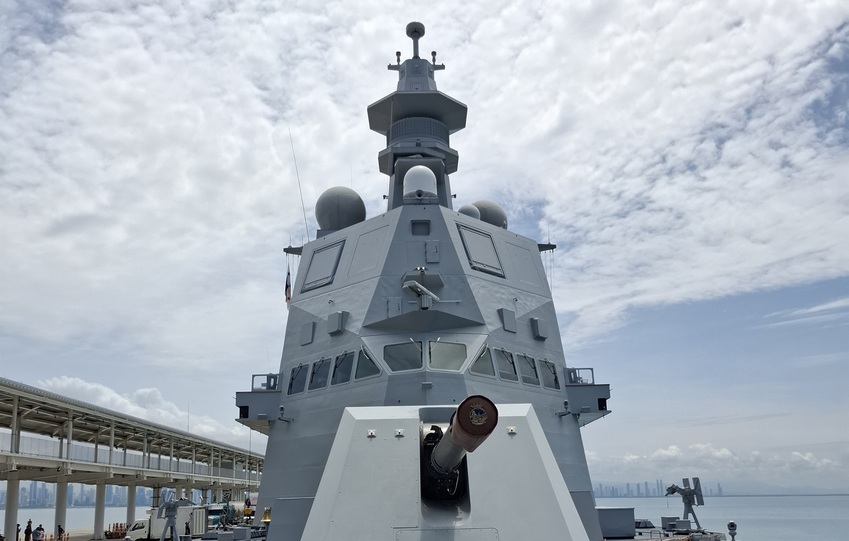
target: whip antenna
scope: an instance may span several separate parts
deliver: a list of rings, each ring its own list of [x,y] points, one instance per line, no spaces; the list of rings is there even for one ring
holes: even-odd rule
[[[309,235],[306,215],[303,194],[302,189],[296,158],[292,135],[291,134],[291,129],[287,128],[289,135],[291,148],[292,150],[294,167],[295,167],[297,181],[298,183],[299,191],[304,219],[305,229],[307,238],[309,239]]]

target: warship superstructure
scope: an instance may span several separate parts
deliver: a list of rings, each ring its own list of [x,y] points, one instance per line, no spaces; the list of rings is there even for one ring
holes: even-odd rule
[[[388,65],[399,77],[397,90],[368,107],[369,128],[386,137],[386,148],[378,154],[379,171],[389,176],[386,212],[367,219],[363,201],[351,188],[329,188],[316,202],[317,238],[288,252],[302,256],[292,294],[279,373],[253,375],[252,390],[236,394],[240,422],[269,436],[257,509],[270,511],[268,539],[544,539],[598,540],[602,537],[579,427],[608,414],[609,386],[595,383],[592,368],[567,368],[541,252],[552,247],[509,231],[505,210],[487,199],[455,210],[448,177],[458,170],[458,154],[449,144],[449,136],[465,127],[467,106],[437,90],[434,73],[445,66],[418,55],[424,25],[410,22],[406,32],[413,42],[413,57]]]

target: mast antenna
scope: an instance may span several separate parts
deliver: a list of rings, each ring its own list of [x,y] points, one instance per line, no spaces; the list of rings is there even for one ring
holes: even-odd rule
[[[287,128],[288,130],[293,157],[294,164],[301,202],[307,239],[309,239],[309,234],[306,214],[302,188],[296,158],[292,135],[291,134],[291,129]]]

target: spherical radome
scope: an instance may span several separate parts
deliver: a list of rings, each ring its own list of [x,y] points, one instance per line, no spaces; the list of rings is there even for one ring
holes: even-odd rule
[[[365,220],[366,215],[364,202],[355,191],[347,187],[337,186],[327,190],[318,198],[315,208],[315,214],[320,230],[340,230]]]
[[[480,210],[480,219],[485,222],[502,228],[507,229],[508,223],[505,211],[499,204],[489,200],[479,200],[472,204]]]
[[[481,216],[480,211],[476,206],[472,205],[462,205],[458,210],[459,213],[479,220]]]
[[[405,174],[403,181],[403,187],[404,197],[433,197],[437,195],[437,182],[436,177],[432,170],[426,166],[422,165],[417,165],[410,168]]]

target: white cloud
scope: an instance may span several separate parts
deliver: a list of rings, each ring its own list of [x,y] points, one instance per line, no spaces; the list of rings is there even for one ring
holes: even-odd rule
[[[247,448],[248,429],[240,426],[224,425],[219,420],[185,410],[165,398],[158,388],[138,388],[123,396],[108,386],[74,377],[61,376],[38,381],[38,385],[45,390],[147,421],[191,433],[203,437],[241,447]],[[254,449],[264,448],[264,438],[255,435]]]
[[[658,449],[646,455],[627,454],[620,457],[611,456],[601,457],[596,454],[587,457],[594,479],[632,480],[638,482],[663,478],[671,479],[681,477],[701,476],[703,483],[731,483],[740,489],[748,481],[756,479],[769,480],[779,485],[792,486],[819,486],[831,489],[846,488],[849,484],[849,476],[846,472],[846,464],[837,458],[822,457],[813,452],[788,450],[760,452],[737,453],[730,449],[707,443],[693,443],[682,448],[676,445]]]
[[[352,185],[364,198],[370,217],[383,211],[386,180],[375,164],[384,139],[368,131],[365,107],[395,89],[394,73],[384,70],[396,51],[410,52],[403,26],[414,18],[428,25],[423,45],[448,67],[436,75],[441,90],[469,105],[468,127],[451,138],[460,155],[460,170],[450,179],[459,204],[489,197],[503,203],[520,233],[558,243],[551,274],[567,350],[611,338],[606,333],[629,321],[630,310],[802,284],[846,275],[849,264],[849,207],[845,187],[849,164],[846,99],[849,7],[836,2],[796,1],[767,6],[663,1],[613,4],[498,1],[467,5],[336,1],[296,6],[283,2],[126,2],[14,3],[0,31],[0,332],[5,356],[38,359],[37,369],[55,389],[86,389],[118,407],[182,425],[184,396],[210,417],[192,415],[191,426],[229,438],[234,429],[233,388],[248,388],[251,371],[275,370],[284,331],[282,246],[304,242],[304,212],[313,232],[312,207],[320,192],[333,185]],[[782,321],[843,314],[842,300],[782,315]],[[106,384],[116,369],[133,373],[134,389],[89,387]],[[16,366],[20,379],[35,379]]]
[[[849,254],[837,234],[847,228],[846,203],[840,196],[841,179],[848,171],[844,124],[825,129],[810,112],[842,79],[827,63],[843,55],[846,30],[835,25],[848,11],[822,3],[789,4],[780,10],[661,2],[607,8],[582,6],[530,7],[506,3],[456,13],[444,6],[429,12],[429,38],[450,69],[438,74],[442,88],[471,105],[469,127],[454,138],[463,158],[455,181],[463,198],[510,198],[521,207],[544,197],[540,228],[561,245],[553,265],[560,309],[578,316],[566,332],[567,343],[575,345],[618,325],[628,307],[706,298],[836,276],[849,266]],[[233,6],[212,2],[188,6],[129,4],[103,12],[95,4],[62,6],[54,13],[16,11],[7,44],[11,59],[10,93],[2,100],[5,209],[5,252],[17,254],[3,274],[8,288],[5,326],[56,340],[133,316],[140,304],[180,312],[199,293],[215,298],[216,286],[195,290],[196,273],[220,276],[245,270],[226,263],[244,257],[245,239],[254,251],[302,241],[302,218],[288,134],[294,138],[307,211],[324,187],[356,181],[372,213],[379,211],[384,182],[373,166],[381,138],[366,136],[364,106],[392,90],[392,74],[380,72],[395,48],[407,49],[401,13],[383,14],[379,3],[357,7],[344,1],[298,10],[248,3]],[[67,308],[59,314],[27,299],[37,289]],[[270,291],[272,274],[262,268],[262,289]],[[532,179],[537,191],[516,190]]]

